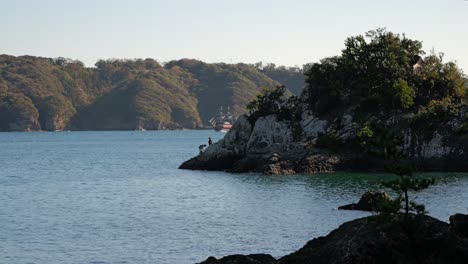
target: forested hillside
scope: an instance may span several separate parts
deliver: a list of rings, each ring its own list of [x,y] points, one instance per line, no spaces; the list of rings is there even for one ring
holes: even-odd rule
[[[96,68],[86,68],[81,62],[62,58],[55,59],[27,56],[19,57],[0,55],[0,131],[55,130],[115,130],[199,128],[205,126],[210,118],[222,106],[230,106],[235,115],[245,113],[245,107],[263,88],[273,88],[279,84],[292,85],[292,89],[296,94],[304,82],[303,74],[296,72],[286,79],[288,68],[282,68],[282,74],[276,80],[274,74],[248,64],[208,64],[200,61],[186,59],[169,62],[163,65],[152,59],[126,60],[101,60],[96,63]]]
[[[307,64],[302,67],[304,68],[294,67],[276,66],[275,64],[271,63],[264,65],[260,62],[253,65],[259,70],[259,71],[271,78],[279,82],[283,85],[287,87],[292,93],[296,95],[300,95],[304,87],[304,74],[310,66],[312,64]]]

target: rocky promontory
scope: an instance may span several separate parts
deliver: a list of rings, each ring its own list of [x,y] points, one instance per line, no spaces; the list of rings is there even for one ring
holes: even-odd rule
[[[325,237],[316,238],[310,241],[302,248],[295,252],[275,260],[271,255],[260,254],[248,255],[233,255],[218,259],[211,257],[199,264],[304,264],[308,263],[321,264],[339,263],[344,264],[360,263],[399,264],[426,264],[468,263],[468,237],[466,233],[468,225],[467,216],[458,214],[450,218],[452,222],[449,224],[428,216],[420,215],[408,215],[399,214],[384,216],[373,216],[355,220],[345,223]]]
[[[429,130],[411,125],[414,114],[390,117],[384,122],[377,121],[373,126],[385,126],[388,130],[378,137],[392,137],[401,142],[395,143],[391,142],[392,146],[380,146],[376,143],[371,145],[364,145],[360,134],[367,128],[352,112],[323,119],[317,116],[311,111],[307,110],[301,113],[301,118],[297,123],[299,128],[294,128],[289,120],[279,120],[278,115],[274,114],[260,117],[253,123],[249,120],[249,116],[241,116],[222,140],[211,145],[201,154],[183,163],[180,169],[203,170],[222,170],[232,172],[255,172],[269,174],[317,173],[339,171],[383,171],[388,162],[386,158],[373,152],[385,152],[387,148],[397,148],[406,155],[406,161],[415,164],[420,171],[468,171],[468,133],[462,131],[468,111],[468,107],[462,107],[450,119]],[[297,137],[293,133],[300,133]]]
[[[373,31],[366,35],[369,40],[362,36],[348,38],[341,56],[323,59],[320,63],[312,64],[306,74],[306,85],[300,97],[288,97],[283,86],[260,95],[247,106],[249,114],[240,117],[223,139],[207,148],[205,152],[183,163],[179,168],[198,170],[224,170],[232,172],[257,172],[271,174],[316,173],[339,171],[383,171],[386,166],[395,161],[412,164],[420,171],[468,171],[468,93],[463,74],[454,62],[443,63],[442,57],[432,54],[423,58],[420,42],[407,39],[391,32]],[[360,39],[360,46],[354,46],[356,39]]]

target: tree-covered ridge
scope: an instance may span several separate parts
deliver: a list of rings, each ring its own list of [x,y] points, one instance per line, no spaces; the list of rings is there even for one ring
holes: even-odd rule
[[[81,62],[63,58],[54,59],[29,56],[16,57],[0,54],[0,131],[25,130],[60,130],[64,129],[87,130],[116,129],[154,129],[195,128],[203,126],[220,107],[230,105],[235,114],[245,113],[245,105],[264,88],[274,87],[279,84],[250,64],[226,64],[222,63],[210,64],[195,60],[186,59],[168,62],[163,65],[152,59],[122,60],[101,60],[96,63],[96,68],[86,68]]]
[[[293,67],[277,66],[272,63],[265,64],[265,65],[261,62],[254,64],[254,65],[258,70],[271,78],[277,81],[288,88],[292,93],[296,95],[300,95],[304,87],[304,74],[307,70],[310,64],[306,64],[301,68],[297,67]]]

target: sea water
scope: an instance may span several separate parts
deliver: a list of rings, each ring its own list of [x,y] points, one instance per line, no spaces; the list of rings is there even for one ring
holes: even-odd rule
[[[218,257],[230,254],[266,253],[278,257],[299,249],[311,238],[325,235],[346,221],[369,215],[365,212],[336,210],[338,206],[357,201],[365,191],[381,189],[380,182],[391,176],[380,174],[342,174],[269,176],[254,174],[231,174],[223,172],[190,171],[176,169],[183,161],[197,154],[199,145],[207,144],[208,136],[217,142],[224,134],[206,130],[202,131],[146,131],[21,133],[0,133],[0,263],[9,264],[43,263],[52,264],[76,263],[91,264],[124,263],[169,263],[180,264],[201,262],[211,255]],[[452,213],[468,213],[468,175],[459,173],[433,173],[428,176],[436,177],[437,185],[411,196],[416,200],[425,203],[430,214],[446,222]]]

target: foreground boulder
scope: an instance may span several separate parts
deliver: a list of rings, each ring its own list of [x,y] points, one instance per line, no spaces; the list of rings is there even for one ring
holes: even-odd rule
[[[298,251],[277,260],[267,255],[232,255],[218,260],[211,257],[202,264],[248,264],[252,263],[299,264],[330,264],[334,263],[347,264],[361,263],[398,264],[444,264],[448,263],[459,264],[468,264],[468,238],[462,236],[458,233],[460,229],[429,216],[419,215],[410,215],[406,217],[401,215],[367,217],[347,222],[326,236],[313,239]],[[458,215],[455,219],[462,219]]]
[[[352,210],[371,211],[375,211],[378,206],[383,202],[392,200],[391,199],[391,198],[387,193],[383,192],[379,192],[369,191],[362,195],[361,199],[356,203],[350,204],[338,207],[338,209],[343,210]]]
[[[458,235],[465,238],[468,238],[468,215],[458,214],[457,214],[450,217],[450,225],[452,232],[453,232]]]
[[[276,264],[277,260],[270,255],[262,254],[253,254],[249,255],[233,255],[221,258],[219,260],[213,257],[209,257],[208,259],[203,262],[199,263],[200,264]]]

